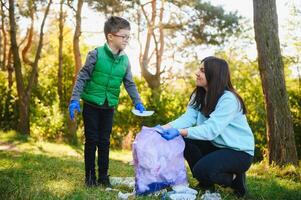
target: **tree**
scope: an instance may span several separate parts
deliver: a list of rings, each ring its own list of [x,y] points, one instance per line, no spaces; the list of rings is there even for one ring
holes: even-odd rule
[[[34,22],[35,20],[34,15],[36,11],[36,6],[34,1],[32,0],[26,2],[27,4],[26,9],[20,9],[23,16],[29,17],[31,22],[30,26],[27,30],[27,32],[24,42],[27,38],[27,42],[25,46],[22,50],[22,59],[24,63],[30,65],[31,67],[35,63],[28,58],[28,53],[32,45],[33,38],[34,32]]]
[[[8,47],[7,30],[6,31],[5,27],[7,23],[6,17],[7,18],[4,8],[6,2],[1,0],[1,6],[0,4],[1,11],[0,9],[1,15],[1,27],[0,38],[4,38],[0,40],[0,53],[1,51],[0,57],[1,55],[0,60],[1,70],[5,70],[6,69],[7,57],[7,45]],[[3,44],[2,42],[3,39]]]
[[[63,101],[63,93],[62,89],[63,81],[62,82],[63,70],[63,33],[64,29],[65,15],[63,8],[64,0],[61,0],[60,2],[59,21],[59,39],[58,58],[58,76],[57,89],[60,103],[61,107],[62,108],[64,104]]]
[[[139,58],[142,75],[145,79],[149,86],[152,90],[160,88],[160,81],[161,67],[162,59],[164,48],[164,38],[163,23],[164,1],[162,0],[160,5],[159,14],[157,12],[157,1],[153,0],[153,1],[143,4],[141,4],[139,0],[138,3],[142,11],[143,15],[147,22],[147,34],[145,43],[144,50],[141,49]],[[149,71],[149,66],[151,59],[155,53],[155,72],[154,74]],[[150,2],[151,6],[151,14],[149,18],[145,8]],[[151,38],[154,42],[154,50],[150,53]],[[139,16],[138,21],[139,26],[141,18],[140,18]],[[156,18],[158,19],[156,23]],[[137,37],[140,39],[140,36]]]
[[[79,40],[81,33],[81,13],[83,4],[83,0],[78,0],[76,12],[75,19],[76,17],[76,25],[74,34],[73,45],[74,48],[73,49],[74,53],[75,65],[74,82],[75,82],[77,75],[82,66],[81,56],[79,44]]]
[[[11,46],[13,57],[13,64],[15,71],[16,81],[17,85],[18,101],[19,114],[18,129],[21,132],[25,134],[30,134],[30,126],[29,109],[31,96],[31,92],[35,82],[38,70],[38,64],[40,57],[43,44],[43,34],[44,26],[50,7],[52,0],[50,0],[46,8],[41,25],[40,30],[39,40],[37,48],[35,55],[35,58],[32,64],[32,69],[29,76],[29,79],[25,81],[25,77],[22,72],[22,65],[19,53],[19,47],[17,41],[16,21],[15,12],[15,4],[14,0],[9,0],[9,18],[10,30]],[[25,86],[25,82],[27,82],[27,86]]]
[[[281,55],[278,33],[278,21],[275,0],[267,0],[263,1],[259,0],[253,0],[255,37],[258,55],[258,62],[264,96],[265,96],[265,104],[267,115],[267,125],[268,151],[269,162],[271,163],[275,162],[276,164],[283,165],[289,163],[298,164],[293,127],[292,119],[289,107],[284,75],[284,66]]]
[[[76,10],[71,4],[71,2],[72,1],[68,0],[68,3],[69,7],[73,9],[75,13],[75,16],[76,24],[73,39],[73,52],[75,63],[75,69],[73,79],[73,83],[72,85],[74,86],[78,73],[80,70],[82,66],[81,56],[79,42],[81,34],[81,15],[83,3],[83,0],[78,0],[77,2],[77,6]],[[76,127],[77,127],[76,121],[72,121],[68,116],[68,139],[73,143],[77,143],[76,131]]]
[[[98,11],[103,13],[106,17],[111,15],[118,14],[124,11],[129,9],[134,2],[133,0],[132,2],[129,0],[101,0],[103,1],[95,0],[85,0],[87,1],[89,6]]]
[[[239,18],[236,13],[226,13],[221,7],[217,7],[210,4],[201,2],[198,0],[156,0],[144,1],[140,0],[128,1],[122,1],[118,0],[110,1],[106,0],[102,1],[89,0],[89,5],[98,11],[103,13],[107,16],[109,14],[117,14],[126,10],[125,15],[131,16],[131,21],[138,23],[138,31],[137,36],[140,47],[140,53],[139,58],[142,75],[147,82],[148,86],[153,90],[159,89],[161,82],[161,77],[168,69],[164,60],[168,60],[173,59],[165,52],[172,51],[171,55],[177,54],[178,49],[183,50],[183,47],[177,36],[186,37],[185,45],[200,45],[204,44],[221,45],[229,35],[232,35],[239,30],[238,22]],[[176,47],[170,43],[170,40],[176,40]],[[145,34],[146,39],[142,38]],[[193,43],[189,41],[198,41]]]
[[[0,58],[0,60],[1,70],[5,71],[6,69],[8,73],[8,87],[10,92],[8,93],[10,94],[11,92],[11,90],[13,82],[13,75],[12,77],[13,72],[13,68],[11,65],[11,61],[12,53],[11,48],[7,49],[8,45],[9,46],[8,42],[9,44],[7,33],[8,32],[5,27],[7,27],[8,24],[6,12],[8,9],[6,5],[7,2],[5,1],[1,1],[1,29],[3,41],[3,48],[2,46],[0,53],[1,51],[0,57],[2,53],[2,58]],[[8,95],[7,101],[9,101],[9,97],[11,96],[9,95]],[[2,41],[0,41],[0,42],[2,45]],[[5,9],[3,8],[6,8],[6,11]],[[1,37],[1,33],[0,35]]]
[[[140,35],[146,28],[146,39],[143,46],[140,40],[141,49],[140,56],[140,65],[142,74],[151,89],[155,90],[159,88],[161,83],[161,75],[173,67],[164,62],[164,60],[173,60],[174,54],[188,46],[199,46],[203,44],[214,45],[221,45],[227,38],[235,33],[239,31],[238,21],[240,18],[234,13],[227,13],[220,7],[214,6],[208,3],[204,3],[199,1],[182,1],[172,0],[168,1],[160,0],[153,0],[142,4],[140,0],[136,2],[140,7],[136,9],[138,13],[137,18],[139,28],[138,35],[138,41],[141,37]],[[167,51],[172,51],[170,58],[167,54]],[[176,40],[175,44],[171,44],[172,40]],[[185,39],[181,45],[181,41],[184,36]],[[142,15],[140,14],[140,10],[142,11]],[[165,66],[162,68],[162,64]]]

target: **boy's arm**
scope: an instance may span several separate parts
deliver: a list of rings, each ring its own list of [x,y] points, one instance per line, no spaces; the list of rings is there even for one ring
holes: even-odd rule
[[[123,79],[123,83],[127,92],[131,98],[135,106],[138,103],[142,103],[141,100],[141,99],[137,90],[136,85],[133,80],[132,74],[131,71],[131,66],[129,62],[126,73]]]
[[[71,100],[75,100],[79,101],[80,100],[80,96],[84,88],[85,83],[89,80],[94,69],[96,61],[97,61],[97,50],[95,49],[91,51],[90,51],[87,56],[86,61],[84,65],[79,72],[74,86],[71,98]]]

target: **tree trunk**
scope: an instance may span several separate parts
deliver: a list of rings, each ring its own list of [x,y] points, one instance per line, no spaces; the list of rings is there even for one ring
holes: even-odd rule
[[[58,90],[59,100],[61,108],[63,108],[64,103],[63,102],[63,96],[62,85],[63,67],[63,38],[64,22],[65,18],[64,17],[64,13],[63,8],[64,0],[61,0],[60,5],[59,23],[59,47],[58,52],[59,50],[58,63],[58,83],[57,87]]]
[[[39,42],[37,47],[37,51],[36,52],[34,61],[32,65],[33,70],[32,71],[27,88],[27,92],[29,97],[30,97],[32,88],[33,88],[34,84],[36,84],[38,79],[38,63],[40,59],[41,54],[43,45],[43,41],[44,33],[43,33],[45,22],[49,12],[50,7],[52,3],[52,0],[49,0],[49,1],[44,14],[40,29]]]
[[[21,133],[28,134],[30,133],[29,124],[29,116],[28,103],[27,105],[28,99],[25,91],[22,72],[21,68],[22,68],[21,62],[19,54],[19,48],[17,44],[16,33],[16,26],[14,8],[15,8],[13,0],[9,0],[9,15],[10,29],[11,47],[13,55],[13,64],[15,71],[16,80],[17,84],[18,102],[19,113],[18,128],[17,128]]]
[[[4,70],[5,63],[3,62],[2,58],[3,52],[2,37],[3,37],[2,34],[2,30],[4,26],[2,25],[4,24],[1,24],[0,29],[1,29],[0,32],[0,69]],[[1,18],[2,20],[2,16],[1,14]]]
[[[82,66],[80,49],[79,45],[79,41],[81,33],[81,13],[83,4],[83,0],[78,0],[77,8],[76,13],[76,24],[75,31],[73,39],[73,50],[75,62],[75,71],[73,81],[74,84],[78,73]]]
[[[4,16],[2,10],[2,2],[0,6],[1,7],[0,14],[1,19],[0,30],[0,67],[3,71],[4,67],[5,64],[2,59],[3,57],[2,58],[3,52],[3,43],[2,39],[3,37],[2,35],[3,31],[2,31],[4,28],[3,22]]]
[[[27,54],[32,44],[33,35],[34,27],[34,10],[33,5],[30,9],[29,7],[30,11],[30,13],[31,25],[29,29],[28,27],[27,34],[27,42],[25,46],[22,51],[22,56],[23,62],[27,64],[32,66],[33,64],[33,62],[28,59]]]
[[[81,13],[83,4],[83,0],[78,0],[75,18],[76,18],[76,25],[73,40],[73,49],[75,64],[75,70],[73,78],[73,86],[74,86],[76,79],[78,73],[82,66],[80,49],[79,45],[79,41],[81,33]],[[72,121],[68,116],[68,124],[67,122],[68,128],[68,137],[69,141],[73,143],[78,143],[76,134],[77,126],[76,120]]]
[[[141,51],[140,56],[140,63],[142,76],[144,77],[149,87],[153,90],[157,90],[160,86],[161,65],[164,48],[164,35],[162,22],[163,18],[164,5],[164,1],[161,1],[161,6],[159,16],[159,21],[156,25],[157,10],[156,6],[157,2],[158,1],[155,0],[151,1],[151,18],[149,19],[145,9],[144,6],[147,4],[143,5],[139,4],[143,13],[144,17],[146,18],[147,24],[147,33],[145,45],[143,55]],[[149,69],[150,65],[150,62],[154,53],[149,54],[152,38],[154,41],[155,48],[154,50],[156,63],[155,64],[155,74],[152,74]],[[154,30],[158,28],[159,29],[158,33],[159,33],[159,40],[157,40],[158,34],[155,34],[157,32]]]
[[[13,80],[13,76],[14,68],[12,66],[12,52],[10,47],[8,54],[7,63],[7,64],[5,68],[7,69],[8,75],[8,86],[9,90],[12,90]]]
[[[20,57],[19,52],[19,48],[17,43],[16,32],[16,25],[14,7],[15,9],[14,0],[9,0],[9,17],[10,27],[11,43],[11,47],[13,55],[13,64],[15,71],[16,81],[17,85],[18,101],[19,114],[18,127],[18,131],[25,134],[30,134],[30,123],[29,112],[31,93],[37,73],[38,69],[38,63],[40,56],[43,44],[43,30],[44,26],[49,10],[52,0],[50,0],[47,6],[41,26],[40,31],[40,37],[38,46],[34,61],[32,66],[33,68],[31,72],[27,87],[25,90],[24,79],[22,73],[22,66]]]
[[[9,51],[7,60],[7,64],[6,68],[8,75],[8,91],[7,96],[5,102],[4,114],[4,118],[7,122],[8,119],[9,121],[12,120],[11,117],[10,109],[11,103],[12,98],[13,98],[12,94],[13,76],[14,68],[12,66],[12,62],[11,57],[12,53],[10,48]]]
[[[1,70],[3,70],[4,71],[6,66],[7,60],[6,56],[7,54],[7,36],[5,26],[6,21],[5,20],[6,16],[5,15],[4,8],[4,4],[1,0],[1,28],[2,36],[0,38],[4,37],[3,38],[3,46],[1,50],[2,50],[2,58],[0,59],[1,61],[0,66],[1,64]],[[1,39],[0,41],[1,45],[2,43]]]
[[[267,113],[267,132],[269,156],[269,163],[275,163],[279,165],[284,165],[289,163],[298,164],[295,142],[292,119],[288,103],[288,98],[285,84],[284,73],[284,66],[281,55],[278,34],[278,26],[276,6],[275,0],[253,0],[254,12],[254,20],[255,38],[257,46],[259,70],[262,82],[263,91],[265,98],[265,105]]]

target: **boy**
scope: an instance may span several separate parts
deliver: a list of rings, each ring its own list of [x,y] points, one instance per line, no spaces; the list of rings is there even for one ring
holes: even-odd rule
[[[111,186],[108,175],[109,157],[110,134],[112,129],[114,109],[117,105],[119,96],[122,81],[137,110],[143,112],[145,109],[142,103],[134,82],[133,83],[132,75],[128,58],[124,51],[130,37],[130,25],[128,21],[119,17],[112,16],[105,22],[104,29],[105,36],[107,41],[104,45],[89,52],[85,64],[79,72],[72,94],[71,101],[69,107],[70,120],[74,120],[74,110],[80,111],[80,105],[79,101],[81,97],[84,101],[83,108],[83,113],[85,141],[84,151],[85,169],[85,184],[89,187],[98,185]],[[98,151],[98,179],[96,183],[95,164],[95,159],[96,147]]]

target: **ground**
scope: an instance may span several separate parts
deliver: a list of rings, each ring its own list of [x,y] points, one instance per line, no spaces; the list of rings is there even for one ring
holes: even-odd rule
[[[39,141],[35,141],[29,137],[20,136],[13,132],[0,132],[0,199],[117,199],[117,192],[106,192],[104,188],[86,188],[83,182],[84,176],[83,147]],[[253,164],[247,175],[249,194],[243,199],[278,200],[294,200],[301,199],[301,169],[293,166],[289,166],[282,168],[275,166],[270,166],[264,161]],[[112,150],[110,154],[110,175],[116,177],[134,177],[134,169],[131,163],[132,159],[132,155],[130,151]],[[218,191],[221,195],[223,199],[231,200],[236,198],[230,189],[218,187]],[[197,183],[187,168],[190,186],[195,187]],[[130,188],[123,186],[117,188],[124,192],[131,192]],[[138,199],[160,199],[160,197],[139,197]],[[200,199],[204,191],[200,191],[197,198]]]

